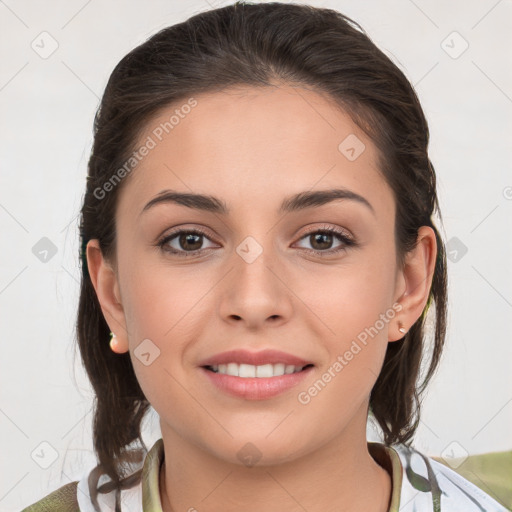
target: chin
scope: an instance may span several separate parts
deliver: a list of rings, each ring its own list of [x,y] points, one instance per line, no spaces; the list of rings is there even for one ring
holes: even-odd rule
[[[259,436],[238,436],[234,439],[230,439],[223,448],[219,449],[219,444],[215,445],[215,450],[209,449],[210,453],[215,457],[228,463],[250,468],[254,467],[273,466],[283,464],[291,461],[301,456],[301,453],[304,449],[288,435],[285,440],[283,436],[276,436],[275,439],[270,440],[260,433]]]

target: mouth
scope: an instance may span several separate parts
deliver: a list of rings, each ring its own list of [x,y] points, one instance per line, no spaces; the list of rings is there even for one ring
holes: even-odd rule
[[[215,389],[229,395],[247,400],[263,400],[272,398],[294,388],[306,379],[309,374],[314,371],[314,363],[292,354],[273,349],[267,349],[254,352],[241,348],[217,354],[199,362],[200,372]]]
[[[202,374],[214,388],[222,393],[245,400],[267,400],[290,391],[304,381],[314,370],[315,365],[292,355],[274,351],[265,351],[257,353],[249,353],[245,351],[233,351],[228,353],[220,354],[209,360],[204,361],[200,368]]]
[[[213,373],[235,377],[244,378],[270,378],[299,373],[315,365],[311,364],[301,365],[294,365],[281,363],[258,365],[231,362],[226,364],[206,365],[202,367]]]

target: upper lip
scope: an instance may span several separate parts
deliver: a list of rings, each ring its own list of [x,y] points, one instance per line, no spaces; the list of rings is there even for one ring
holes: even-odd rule
[[[282,363],[287,365],[302,366],[302,367],[312,363],[294,355],[277,350],[269,349],[256,352],[251,352],[245,349],[237,349],[214,355],[202,361],[198,366],[209,366],[232,363],[244,364],[248,364],[256,366],[268,364],[275,364]]]

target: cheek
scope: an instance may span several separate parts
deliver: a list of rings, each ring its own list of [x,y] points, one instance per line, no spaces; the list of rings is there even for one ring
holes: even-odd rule
[[[184,330],[193,317],[201,313],[202,308],[201,299],[211,286],[205,275],[197,270],[188,270],[178,267],[173,268],[164,262],[155,263],[147,263],[151,260],[147,255],[141,253],[137,261],[145,263],[136,265],[134,261],[126,260],[125,265],[123,304],[130,334],[134,342],[146,338],[152,339],[159,345],[173,341],[173,346],[177,346],[176,341],[180,340]]]
[[[135,265],[136,257],[132,261],[125,260],[125,269],[129,269],[123,277],[123,304],[128,329],[130,349],[134,370],[142,388],[148,399],[157,406],[161,399],[162,390],[166,390],[167,399],[171,400],[174,395],[179,392],[176,382],[182,382],[190,365],[188,350],[200,336],[202,326],[211,314],[211,305],[204,297],[217,281],[196,270],[172,269],[166,264]],[[143,261],[142,256],[137,261]]]
[[[328,338],[337,340],[341,343],[358,335],[378,322],[377,327],[386,335],[389,321],[395,313],[392,307],[395,278],[394,254],[391,249],[354,252],[342,265],[322,268],[315,272],[305,272],[296,278],[296,283],[302,283],[296,294],[304,298],[304,303],[313,311],[326,327],[325,333]],[[379,320],[383,313],[388,321],[383,325]],[[386,257],[378,256],[385,253]]]
[[[348,272],[338,272],[337,277],[332,278],[327,292],[315,292],[313,299],[317,301],[316,309],[328,325],[329,329],[323,337],[327,354],[317,374],[299,390],[298,402],[304,410],[304,414],[310,418],[320,416],[325,427],[331,430],[333,435],[365,405],[381,370],[388,344],[388,327],[397,314],[390,301],[393,289],[393,267],[386,265],[364,265],[351,267]]]
[[[361,403],[369,394],[381,370],[388,343],[388,331],[391,323],[397,314],[392,305],[395,278],[394,253],[391,246],[386,249],[360,252],[351,256],[350,264],[331,269],[328,275],[323,277],[324,287],[313,286],[313,280],[305,284],[302,292],[307,298],[306,302],[322,321],[322,335],[326,352],[320,371],[316,378],[321,380],[311,392],[303,388],[306,394],[304,401],[311,399],[312,409],[318,408],[318,413],[330,403],[335,405],[335,410],[339,411],[359,407]]]

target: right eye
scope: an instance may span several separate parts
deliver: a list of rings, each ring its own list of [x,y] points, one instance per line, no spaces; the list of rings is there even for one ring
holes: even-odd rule
[[[196,228],[187,230],[181,229],[167,235],[156,244],[164,251],[182,257],[196,256],[205,249],[199,247],[203,243],[201,239],[205,238],[209,240],[206,233]],[[174,242],[174,246],[170,244]]]

